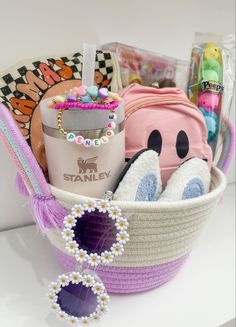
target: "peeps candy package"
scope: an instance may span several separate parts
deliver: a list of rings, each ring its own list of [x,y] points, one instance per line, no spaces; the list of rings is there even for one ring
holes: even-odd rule
[[[167,79],[171,84],[164,86],[176,86],[184,90],[186,90],[188,78],[189,63],[186,61],[167,56],[161,54],[155,53],[138,48],[115,42],[116,43],[110,43],[103,45],[102,49],[106,51],[110,51],[116,54],[120,66],[122,85],[125,87],[132,83],[138,83],[145,86],[151,86],[152,83],[156,82],[161,83],[162,80]]]
[[[235,41],[232,35],[224,37],[210,34],[196,33],[194,43],[192,50],[188,88],[188,96],[192,102],[196,104],[203,114],[208,130],[208,141],[213,151],[215,157],[221,145],[220,142],[219,133],[223,116],[228,117],[231,106],[235,79],[233,65],[233,53],[235,49]]]

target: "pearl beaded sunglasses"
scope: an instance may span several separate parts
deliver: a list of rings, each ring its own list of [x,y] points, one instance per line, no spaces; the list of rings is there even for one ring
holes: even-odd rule
[[[96,267],[100,264],[105,265],[111,264],[116,257],[123,254],[124,250],[124,245],[129,241],[128,226],[128,221],[122,214],[121,210],[117,206],[113,207],[110,202],[113,196],[112,192],[107,192],[104,199],[84,202],[84,204],[77,204],[72,207],[69,214],[64,219],[64,228],[61,234],[65,242],[66,251],[76,259],[78,265],[89,265],[93,270],[79,270],[59,276],[56,281],[50,284],[48,297],[50,302],[50,307],[56,314],[59,319],[67,320],[73,323],[79,322],[85,325],[93,321],[100,319],[100,316],[107,312],[108,308],[109,297],[103,284],[95,272]]]

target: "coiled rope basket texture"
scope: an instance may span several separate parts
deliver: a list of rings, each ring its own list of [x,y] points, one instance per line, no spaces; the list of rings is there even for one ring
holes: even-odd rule
[[[217,204],[226,186],[226,181],[223,173],[217,168],[213,166],[211,176],[211,188],[209,193],[198,198],[168,203],[152,202],[128,202],[112,201],[112,203],[119,206],[125,215],[129,222],[129,230],[130,240],[126,245],[124,254],[113,262],[111,266],[99,266],[96,271],[110,293],[130,293],[139,292],[155,288],[165,283],[174,277],[185,261],[192,249],[193,245],[199,234],[204,224],[211,214],[214,208]],[[75,259],[66,252],[64,242],[59,231],[55,229],[47,229],[46,234],[52,245],[54,250],[60,261],[68,271],[76,268],[76,264]],[[63,191],[55,187],[51,186],[52,193],[60,204],[68,210],[76,203],[82,203],[90,198]]]

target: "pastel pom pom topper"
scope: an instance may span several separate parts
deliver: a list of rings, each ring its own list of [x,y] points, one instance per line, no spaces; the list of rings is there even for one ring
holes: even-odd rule
[[[82,109],[86,110],[91,109],[102,109],[107,110],[116,108],[121,100],[120,96],[117,93],[111,92],[106,88],[104,87],[100,89],[95,85],[89,86],[81,85],[83,86],[73,88],[67,93],[65,97],[60,95],[53,98],[52,102],[47,105],[51,108],[62,110],[63,109],[77,108],[82,110]],[[86,104],[93,104],[89,108]]]

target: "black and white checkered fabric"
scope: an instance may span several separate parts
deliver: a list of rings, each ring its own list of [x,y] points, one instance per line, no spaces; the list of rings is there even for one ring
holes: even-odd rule
[[[55,62],[56,59],[62,60],[68,66],[72,68],[73,74],[73,79],[82,79],[82,67],[83,57],[81,53],[76,53],[71,56],[60,57],[56,58],[43,58],[39,60],[31,62],[28,59],[25,64],[19,65],[19,67],[8,73],[7,73],[0,77],[0,95],[3,100],[2,102],[7,104],[12,96],[19,98],[23,97],[23,94],[16,90],[16,84],[23,83],[27,83],[25,77],[26,71],[32,71],[37,77],[42,77],[42,74],[39,68],[40,63],[45,62],[46,64]],[[102,73],[105,80],[111,81],[113,73],[113,65],[111,55],[109,52],[97,51],[96,55],[95,70]]]
[[[40,58],[37,60],[26,60],[11,68],[6,72],[0,74],[0,102],[7,106],[11,110],[17,115],[22,114],[16,109],[12,108],[10,101],[11,98],[24,99],[29,99],[28,96],[20,92],[16,88],[17,84],[23,84],[28,83],[25,76],[28,71],[32,71],[34,75],[38,77],[43,79],[43,75],[39,68],[40,63],[44,63],[52,67],[56,73],[61,67],[55,68],[54,64],[56,60],[61,60],[68,66],[72,69],[73,73],[72,79],[82,80],[82,70],[83,58],[82,53],[79,52],[72,55],[59,57],[44,58]],[[103,76],[103,81],[106,81],[106,86],[109,88],[112,80],[114,71],[113,66],[113,61],[110,52],[102,51],[97,50],[96,54],[95,71],[99,71]],[[25,127],[29,128],[30,121]],[[42,90],[41,98],[45,94]],[[30,137],[29,135],[26,139]]]

